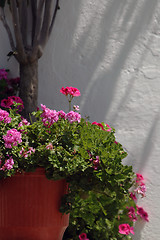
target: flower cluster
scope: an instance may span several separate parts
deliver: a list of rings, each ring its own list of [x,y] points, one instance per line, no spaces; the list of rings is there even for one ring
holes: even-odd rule
[[[60,90],[60,92],[66,96],[69,103],[69,112],[71,109],[71,102],[74,97],[79,97],[81,95],[79,90],[77,88],[71,87],[66,87],[65,89],[63,86]],[[74,106],[77,108],[78,110],[78,106]]]
[[[81,115],[79,113],[72,111],[70,111],[70,112],[66,114],[66,118],[68,119],[70,123],[72,123],[76,121],[79,123],[81,119]]]
[[[10,123],[12,119],[11,118],[10,116],[9,118],[9,113],[7,111],[0,109],[0,122],[3,121],[5,122],[3,123]]]
[[[1,166],[0,170],[4,170],[3,171],[12,169],[14,164],[13,158],[11,156],[9,159],[5,160],[5,162],[3,166]],[[2,164],[2,160],[0,158],[0,164]]]
[[[142,175],[137,173],[136,176],[136,182],[137,188],[133,191],[135,191],[135,193],[139,194],[143,197],[145,197],[146,189],[145,183],[143,181],[144,179]]]
[[[43,111],[42,115],[41,113],[42,120],[44,124],[44,125],[49,127],[54,123],[58,121],[59,117],[59,115],[57,111],[55,110],[51,110],[45,106],[46,105],[41,104],[41,107]]]
[[[130,192],[130,198],[134,201],[136,202],[137,201],[137,197],[136,194],[140,194],[143,198],[145,195],[146,190],[143,176],[137,172],[134,187],[133,192]],[[128,212],[128,216],[130,220],[130,221],[135,222],[138,220],[138,216],[142,219],[148,222],[149,221],[148,217],[148,213],[142,208],[137,205],[134,208],[133,206],[127,207]],[[124,223],[119,225],[119,233],[127,235],[131,233],[134,234],[133,230],[135,229],[128,224]],[[143,190],[140,188],[143,187]],[[131,232],[130,230],[131,228]]]
[[[137,206],[137,214],[144,220],[148,222],[149,221],[148,217],[148,213],[141,207]]]
[[[135,222],[136,220],[137,222],[137,216],[136,215],[135,208],[131,206],[132,207],[127,207],[128,211],[128,215],[131,221]]]
[[[21,133],[15,129],[10,129],[12,130],[8,130],[6,135],[3,135],[3,139],[5,142],[5,147],[8,148],[12,148],[13,146],[17,146],[17,144],[22,142]]]
[[[69,95],[73,97],[77,97],[81,95],[79,90],[77,88],[71,87],[65,87],[67,88],[62,87],[60,91],[61,93],[67,96]]]
[[[120,234],[129,235],[130,233],[134,234],[133,227],[129,227],[131,226],[128,224],[120,224],[119,227],[119,232]]]
[[[41,107],[43,111],[42,115],[41,113],[42,120],[45,126],[50,127],[51,125],[59,120],[59,118],[68,119],[69,122],[72,123],[77,121],[79,123],[81,119],[81,115],[79,113],[72,111],[70,111],[70,112],[66,114],[65,112],[61,110],[57,112],[56,110],[51,110],[45,106],[46,105],[41,104]]]
[[[23,102],[21,98],[16,96],[11,96],[6,99],[4,99],[1,101],[1,105],[2,107],[11,109],[11,105],[12,107],[14,105],[14,101],[15,103],[19,103],[19,105],[17,107],[19,111],[22,111],[24,107],[23,104]]]

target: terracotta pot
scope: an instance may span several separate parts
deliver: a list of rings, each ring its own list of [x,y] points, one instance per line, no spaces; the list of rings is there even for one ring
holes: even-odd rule
[[[47,179],[44,173],[44,169],[38,168],[34,173],[17,174],[10,178],[0,180],[0,239],[3,240],[61,240],[63,236],[64,232],[67,227],[69,223],[69,215],[63,215],[59,212],[60,202],[61,198],[66,191],[66,184],[65,180],[53,181]]]

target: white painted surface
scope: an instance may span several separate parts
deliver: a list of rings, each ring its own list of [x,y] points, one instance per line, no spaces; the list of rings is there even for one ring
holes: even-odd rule
[[[160,30],[160,0],[118,0],[61,0],[61,9],[58,13],[55,28],[43,55],[39,63],[39,102],[58,110],[62,108],[67,111],[67,104],[64,97],[58,92],[62,86],[74,86],[81,90],[82,97],[75,99],[74,104],[79,104],[82,115],[89,115],[91,121],[103,121],[109,124],[115,128],[117,138],[127,150],[129,155],[125,162],[133,165],[135,171],[142,173],[146,179],[147,193],[147,197],[143,201],[139,200],[138,205],[143,204],[144,208],[148,211],[150,222],[145,224],[142,222],[136,226],[135,240],[155,240],[160,238],[160,229],[159,225],[160,217],[160,141]],[[18,69],[16,62],[12,59],[7,63],[5,54],[9,52],[9,44],[5,33],[2,29],[0,24],[0,31],[1,35],[0,42],[0,66],[4,67],[8,66],[15,75]]]

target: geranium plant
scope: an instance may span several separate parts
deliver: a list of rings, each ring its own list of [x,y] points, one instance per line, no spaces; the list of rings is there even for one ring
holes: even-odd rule
[[[41,104],[41,110],[32,113],[37,120],[31,123],[22,117],[20,113],[23,107],[22,100],[18,97],[11,96],[6,99],[1,101],[1,105],[7,109],[5,110],[0,109],[0,178],[12,177],[16,172],[33,171],[39,167],[45,168],[47,178],[55,180],[64,179],[69,183],[68,192],[63,197],[60,209],[61,213],[70,213],[70,224],[64,236],[64,239],[96,240],[117,239],[131,239],[131,235],[134,234],[133,224],[140,217],[148,222],[148,215],[143,208],[136,205],[136,199],[137,193],[145,197],[145,187],[143,175],[134,173],[131,166],[124,165],[122,161],[127,155],[121,144],[115,140],[115,130],[105,123],[90,122],[86,119],[82,118],[79,112],[79,107],[75,106],[68,112],[52,110]],[[76,88],[71,87],[61,88],[60,92],[66,96],[68,100],[70,109],[72,98],[80,96],[80,91]]]

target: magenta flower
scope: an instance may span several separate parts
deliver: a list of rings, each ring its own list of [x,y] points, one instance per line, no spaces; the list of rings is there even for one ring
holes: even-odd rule
[[[87,238],[87,234],[86,233],[82,233],[79,235],[79,239],[82,240],[90,240]]]
[[[9,118],[9,113],[7,111],[0,109],[0,122],[3,121],[5,122],[3,123],[10,123],[12,119],[11,118],[10,116]]]
[[[18,128],[20,128],[19,132],[20,130],[21,134],[23,132],[24,133],[28,133],[23,131],[26,131],[23,129],[25,125],[27,126],[31,124],[27,121],[27,120],[23,118],[21,122],[18,124]],[[22,129],[21,130],[21,128],[22,128]]]
[[[7,98],[11,98],[9,99],[13,100],[13,102],[19,103],[22,104],[17,107],[19,111],[22,111],[24,108],[23,102],[21,98],[16,96],[12,96]]]
[[[13,104],[13,100],[10,98],[6,98],[8,99],[3,99],[1,102],[1,106],[7,108],[11,108],[11,107]]]
[[[61,118],[66,119],[66,114],[63,110],[59,110],[61,111],[58,111],[58,116]]]
[[[137,219],[134,207],[127,207],[128,211],[128,215],[131,221],[135,222],[136,220],[137,222]]]
[[[135,201],[137,201],[137,198],[135,194],[131,192],[130,194],[130,198],[131,198]]]
[[[65,87],[67,88],[62,87],[60,90],[61,93],[67,96],[69,95],[73,97],[77,97],[81,95],[79,90],[77,88],[71,87]]]
[[[8,130],[6,135],[3,135],[3,138],[5,142],[5,147],[8,148],[12,148],[12,146],[17,146],[17,144],[22,142],[21,135],[21,133],[15,129],[10,129],[12,130]]]
[[[136,175],[136,183],[140,185],[142,184],[144,179],[142,175],[138,173]]]
[[[137,214],[144,220],[148,222],[149,222],[148,215],[148,213],[141,207],[137,206]]]
[[[46,108],[46,106],[42,104],[41,103],[41,107],[43,111],[43,113],[41,115],[43,124],[46,126],[50,127],[51,125],[59,120],[59,113],[55,111],[57,110],[52,110],[48,108]]]
[[[14,164],[13,158],[11,157],[8,159],[7,159],[4,165],[4,167],[8,170],[12,169]]]
[[[18,106],[18,110],[21,111],[23,110],[24,106],[23,107],[23,102],[21,98],[16,96],[11,96],[6,99],[3,99],[1,102],[1,106],[7,108],[11,108],[11,107],[14,103],[14,102],[22,104]]]
[[[72,123],[76,121],[79,123],[81,119],[81,115],[79,113],[72,111],[70,111],[70,112],[66,114],[66,117],[70,123]]]
[[[12,157],[11,157],[5,161],[5,163],[0,169],[1,170],[6,171],[4,170],[9,170],[13,168],[14,162]]]
[[[130,233],[134,234],[134,231],[132,230],[134,230],[132,226],[131,228],[129,224],[120,224],[119,227],[119,232],[120,234],[129,235]]]

